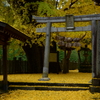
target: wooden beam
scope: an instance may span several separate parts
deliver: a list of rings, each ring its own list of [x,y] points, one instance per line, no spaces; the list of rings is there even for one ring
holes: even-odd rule
[[[51,22],[56,23],[65,22],[66,21],[65,16],[63,17],[37,17],[33,15],[32,17],[34,20],[35,18],[37,22],[40,23],[44,23]],[[74,16],[74,21],[77,22],[91,21],[94,20],[100,20],[100,14],[94,14],[92,15],[86,15]]]
[[[80,27],[75,27],[75,29],[73,30],[67,30],[66,27],[61,28],[57,27],[59,28],[51,27],[51,32],[71,32],[84,31],[91,31],[91,26],[89,25],[90,26]],[[46,27],[44,28],[38,28],[37,27],[36,32],[45,32],[46,33],[47,28]]]

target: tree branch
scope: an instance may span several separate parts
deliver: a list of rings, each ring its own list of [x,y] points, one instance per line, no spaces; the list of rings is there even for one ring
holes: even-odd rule
[[[73,4],[77,2],[79,0],[75,0],[77,1],[72,2],[74,0],[71,0],[71,4],[70,2],[69,8],[71,8]]]
[[[67,10],[72,7],[72,5],[76,3],[78,0],[77,0],[73,2],[72,1],[74,0],[71,0],[71,2],[69,6],[69,8],[65,8],[64,11]]]
[[[91,0],[95,2],[95,6],[96,5],[100,6],[100,0]]]

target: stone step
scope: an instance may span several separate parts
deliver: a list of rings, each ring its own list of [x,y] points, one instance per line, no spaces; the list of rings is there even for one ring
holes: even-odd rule
[[[85,90],[89,90],[89,85],[92,85],[90,84],[73,83],[35,83],[21,82],[9,82],[9,90],[15,90],[19,89],[24,90],[46,90],[61,91],[72,91]]]
[[[92,85],[95,86],[100,86],[100,78],[93,78],[92,81]]]
[[[18,86],[14,85],[16,86],[9,86],[9,88],[7,89],[12,90],[19,90],[17,89],[24,90],[44,90],[57,91],[74,91],[85,90],[89,90],[89,87],[83,87],[85,88],[81,87],[82,88],[78,87],[69,87],[63,86],[65,87],[53,86],[33,86],[35,87],[31,86]]]
[[[80,87],[90,87],[88,86],[92,84],[88,84],[78,83],[48,83],[36,82],[32,83],[34,82],[10,82],[7,84],[12,85],[24,85],[35,86],[33,85],[40,86],[38,85],[45,86],[67,86]]]
[[[89,88],[89,91],[92,93],[100,93],[100,86],[95,86],[91,85]]]

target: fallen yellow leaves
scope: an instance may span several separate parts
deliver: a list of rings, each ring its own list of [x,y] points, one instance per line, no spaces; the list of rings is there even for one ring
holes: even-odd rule
[[[14,90],[10,91],[8,93],[0,94],[0,100],[100,100],[100,93],[91,94],[88,90],[76,91],[47,91],[31,90]],[[78,71],[76,70],[74,71],[70,71],[70,73],[65,74],[59,73],[61,74],[56,74],[50,73],[49,76],[49,78],[52,80],[48,81],[38,81],[39,77],[40,79],[42,75],[40,74],[15,74],[17,75],[13,74],[8,76],[8,80],[11,82],[40,82],[44,83],[42,82],[55,83],[85,83],[85,84],[89,82],[92,78],[92,74],[90,73],[78,73]],[[0,75],[0,80],[2,80],[2,75]]]
[[[15,91],[11,91],[8,93],[0,95],[0,100],[97,100],[95,99],[96,97],[97,99],[98,100],[100,100],[100,94],[98,94],[100,93],[92,94],[87,90],[88,91],[39,91],[31,90],[33,91],[25,90],[17,90]]]
[[[54,83],[88,83],[92,78],[92,74],[90,73],[78,73],[78,70],[70,70],[69,73],[65,74],[59,73],[61,74],[57,74],[51,73],[49,75],[50,81],[38,81],[38,78],[39,80],[42,76],[42,74],[9,74],[8,77],[8,81],[13,82],[44,82],[51,83],[49,82]],[[0,82],[2,79],[2,75],[0,75]]]

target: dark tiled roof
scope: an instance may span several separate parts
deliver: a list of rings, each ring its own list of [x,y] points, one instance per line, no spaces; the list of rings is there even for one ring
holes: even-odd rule
[[[11,38],[10,37],[23,41],[30,40],[31,38],[19,31],[7,24],[3,22],[0,22],[0,44],[2,44],[6,41],[9,41],[7,39]]]

